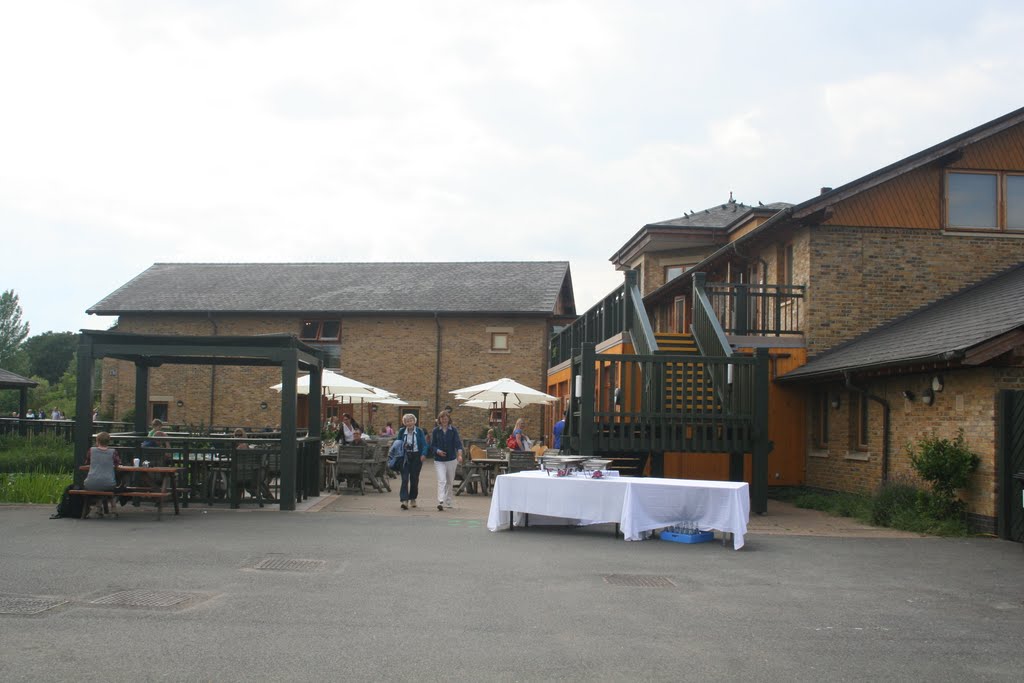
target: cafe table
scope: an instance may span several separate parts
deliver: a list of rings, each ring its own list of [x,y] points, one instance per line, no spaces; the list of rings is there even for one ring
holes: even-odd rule
[[[612,523],[619,525],[625,540],[640,540],[656,529],[693,523],[703,530],[715,530],[731,534],[735,550],[743,547],[750,509],[749,486],[744,482],[738,482],[610,476],[597,479],[580,476],[554,477],[542,471],[527,471],[500,475],[495,480],[487,525],[489,530],[496,531],[531,524],[557,524],[580,525]]]

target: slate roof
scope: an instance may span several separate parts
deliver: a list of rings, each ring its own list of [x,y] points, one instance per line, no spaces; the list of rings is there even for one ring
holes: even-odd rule
[[[564,284],[569,290],[569,314],[574,314],[569,262],[382,263],[157,263],[88,309],[91,314],[234,312],[239,313],[414,313],[489,313],[551,315]]]
[[[910,363],[954,360],[973,347],[1024,325],[1024,262],[1005,271],[874,329],[819,355],[803,366],[779,378],[783,381],[833,376],[849,371],[902,366]]]
[[[30,379],[21,376],[6,370],[0,369],[0,387],[5,389],[27,387],[31,388],[38,386],[38,383]]]
[[[783,202],[778,202],[757,206],[746,205],[741,202],[730,201],[700,211],[690,212],[681,217],[649,224],[645,228],[654,226],[663,227],[683,227],[725,229],[752,211],[758,210],[770,214],[791,206],[791,204]]]

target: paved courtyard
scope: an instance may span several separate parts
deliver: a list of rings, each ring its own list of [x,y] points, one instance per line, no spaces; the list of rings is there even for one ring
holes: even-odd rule
[[[326,677],[348,680],[763,680],[1019,680],[1024,658],[1020,643],[1024,628],[1024,551],[1019,544],[990,539],[945,540],[829,526],[822,516],[781,507],[753,520],[745,549],[737,552],[716,543],[689,546],[656,541],[630,543],[613,538],[610,528],[540,528],[492,534],[485,529],[487,497],[461,496],[454,511],[439,513],[422,494],[417,511],[399,511],[397,494],[344,494],[319,500],[302,513],[192,508],[158,522],[148,508],[127,510],[119,519],[49,520],[50,506],[0,506],[0,667],[4,680],[307,680]]]

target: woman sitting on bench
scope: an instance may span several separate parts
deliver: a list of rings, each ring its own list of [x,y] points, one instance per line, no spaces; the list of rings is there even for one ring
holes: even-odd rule
[[[100,432],[96,438],[96,445],[87,452],[86,460],[89,470],[83,484],[85,490],[96,491],[113,491],[116,486],[116,469],[120,464],[120,460],[116,450],[109,447],[110,435],[106,432]]]

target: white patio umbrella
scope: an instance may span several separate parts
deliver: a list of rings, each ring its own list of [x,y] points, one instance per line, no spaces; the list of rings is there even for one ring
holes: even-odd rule
[[[321,386],[324,393],[335,394],[370,396],[375,395],[383,396],[391,394],[385,390],[367,384],[330,370],[323,370],[322,375]],[[297,380],[297,393],[304,394],[309,394],[310,376],[307,374]],[[283,383],[278,383],[270,388],[279,392],[283,390]]]
[[[509,378],[503,378],[493,381],[454,390],[449,393],[467,401],[488,401],[496,404],[500,402],[502,409],[502,430],[506,425],[506,413],[507,407],[521,408],[530,405],[558,401],[555,397],[529,387]]]

